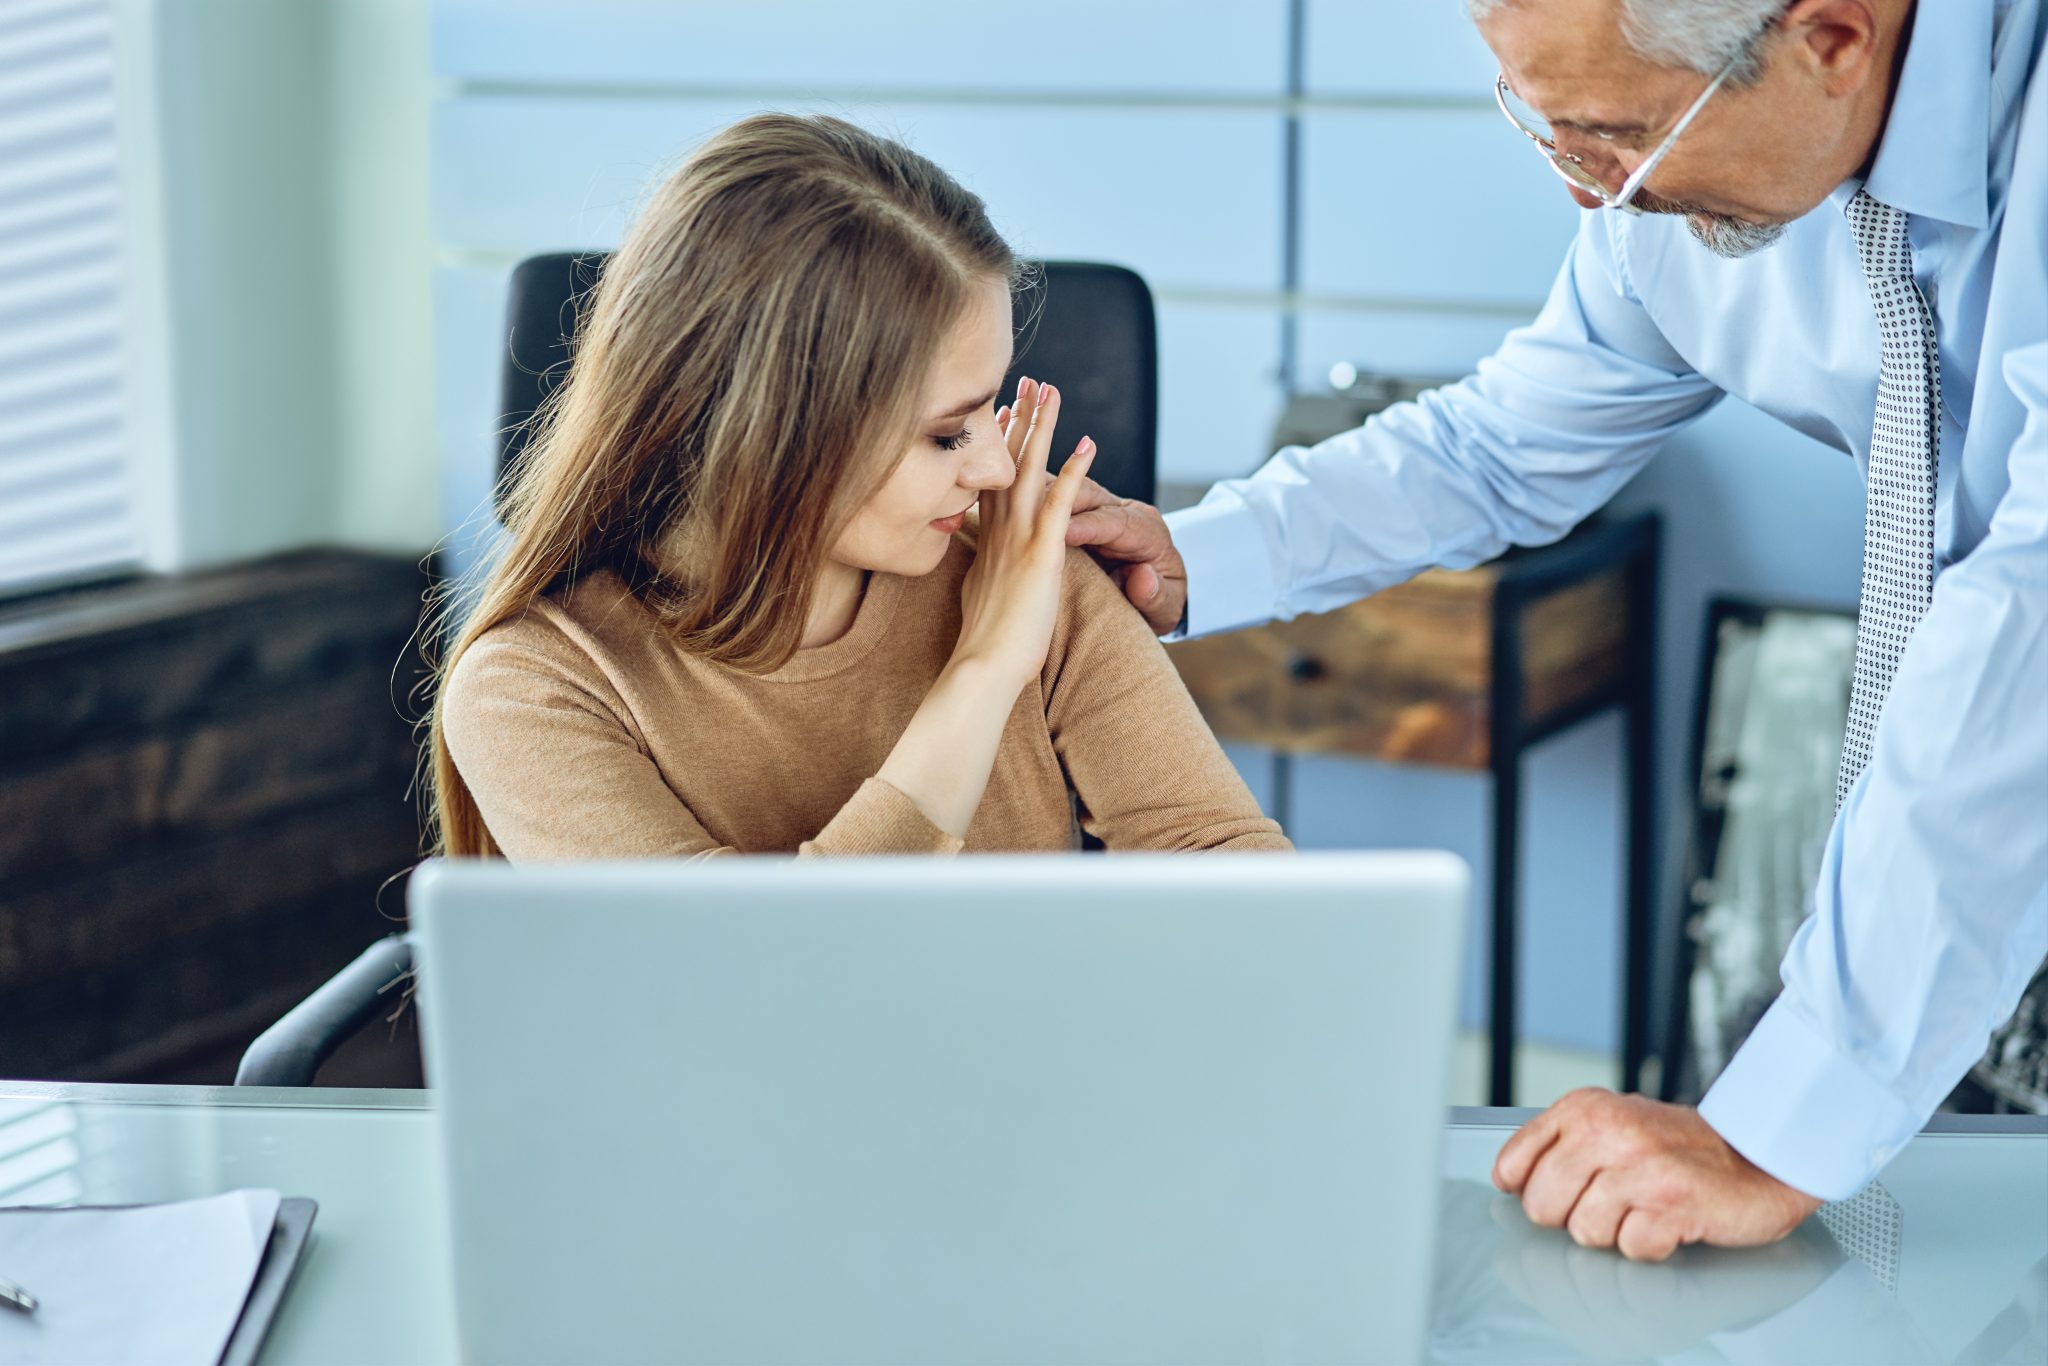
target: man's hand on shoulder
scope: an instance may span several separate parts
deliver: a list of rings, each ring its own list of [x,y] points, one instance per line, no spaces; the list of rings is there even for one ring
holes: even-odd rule
[[[1119,498],[1092,481],[1083,481],[1066,534],[1067,545],[1087,548],[1117,579],[1131,603],[1138,608],[1156,634],[1167,634],[1180,626],[1187,604],[1187,573],[1159,509],[1140,501]]]
[[[1630,1259],[1661,1261],[1681,1245],[1702,1242],[1725,1246],[1750,1246],[1782,1239],[1823,1203],[1769,1175],[1738,1153],[1692,1108],[1588,1087],[1565,1096],[1514,1134],[1497,1156],[1492,1175],[1496,1188],[1519,1197],[1529,1218],[1540,1226],[1565,1228],[1582,1247],[1617,1248]]]

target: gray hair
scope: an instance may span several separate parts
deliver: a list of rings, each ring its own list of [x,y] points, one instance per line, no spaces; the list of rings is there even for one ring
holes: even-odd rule
[[[1740,86],[1752,84],[1761,78],[1763,41],[1772,23],[1785,6],[1785,0],[1621,0],[1621,31],[1633,50],[1644,59],[1662,65],[1689,69],[1710,77],[1733,62],[1728,84]],[[1473,19],[1485,18],[1510,0],[1465,0]]]

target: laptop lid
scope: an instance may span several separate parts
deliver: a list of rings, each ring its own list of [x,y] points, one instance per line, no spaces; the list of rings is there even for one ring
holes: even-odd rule
[[[462,1344],[473,1360],[1114,1362],[1408,1360],[1420,1357],[1429,1283],[1437,1163],[1467,871],[1452,855],[1420,853],[647,862],[624,864],[429,863],[412,880],[426,1064],[440,1116]]]

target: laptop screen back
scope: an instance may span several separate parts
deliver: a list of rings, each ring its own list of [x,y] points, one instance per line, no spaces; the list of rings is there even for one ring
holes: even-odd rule
[[[1448,854],[807,860],[750,859],[601,865],[430,864],[413,881],[427,1065],[441,1117],[463,1349],[478,1360],[1016,1361],[1393,1360],[1419,1357],[1426,1306],[1434,1191],[1467,874]]]

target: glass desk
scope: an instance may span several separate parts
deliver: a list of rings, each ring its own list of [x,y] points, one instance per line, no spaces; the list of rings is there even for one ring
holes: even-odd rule
[[[1664,1265],[1640,1265],[1576,1247],[1561,1233],[1533,1228],[1486,1181],[1495,1152],[1527,1111],[1454,1110],[1447,1125],[1429,1360],[1447,1363],[1625,1361],[1691,1363],[2048,1363],[2048,1120],[1943,1117],[1886,1168],[1878,1187],[1766,1250],[1685,1249]],[[313,1242],[266,1345],[264,1363],[452,1362],[457,1359],[432,1114],[424,1092],[173,1087],[0,1082],[0,1203],[122,1203],[179,1199],[242,1186],[267,1186],[320,1201]]]

